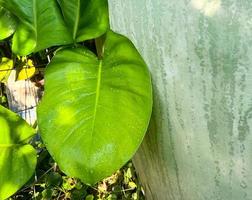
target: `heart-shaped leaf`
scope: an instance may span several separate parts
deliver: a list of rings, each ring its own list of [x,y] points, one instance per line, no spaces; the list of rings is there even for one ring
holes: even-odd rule
[[[105,33],[108,27],[108,14],[106,0],[97,0],[93,1],[89,0],[75,0],[71,1],[67,0],[43,0],[0,0],[0,5],[7,9],[16,16],[19,22],[15,33],[13,37],[13,43],[12,48],[13,52],[19,55],[26,55],[56,45],[64,45],[82,41],[89,39],[95,38]],[[58,2],[62,9],[59,8]]]
[[[152,94],[150,74],[143,60],[131,42],[126,38],[111,31],[107,33],[105,44],[104,56],[102,60],[98,60],[97,56],[85,48],[65,49],[58,52],[49,65],[46,70],[45,79],[45,94],[38,108],[38,122],[42,138],[49,151],[64,172],[71,176],[79,177],[84,183],[93,184],[105,177],[110,175],[128,161],[133,155],[142,141],[148,125],[152,108]]]
[[[2,7],[0,7],[0,40],[2,40],[12,35],[14,32],[16,28],[16,21],[10,12],[5,9]]]
[[[72,1],[66,0],[58,0],[66,23],[68,27],[71,31],[73,40],[79,42],[98,37],[103,34],[107,31],[109,25],[107,0],[70,0]]]
[[[28,125],[25,121],[16,114],[5,108],[0,105],[0,199],[2,200],[7,198],[14,194],[18,190],[30,179],[34,172],[36,164],[36,150],[30,145],[26,142],[35,134],[35,130]]]

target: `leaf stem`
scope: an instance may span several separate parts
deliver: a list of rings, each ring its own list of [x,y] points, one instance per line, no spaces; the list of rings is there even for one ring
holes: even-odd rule
[[[97,55],[99,60],[102,60],[104,53],[104,45],[106,37],[106,34],[105,34],[101,36],[100,37],[95,39],[95,43]]]

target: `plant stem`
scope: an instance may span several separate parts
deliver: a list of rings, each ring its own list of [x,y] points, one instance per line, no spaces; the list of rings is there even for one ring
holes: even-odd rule
[[[101,36],[100,37],[95,39],[95,43],[97,55],[99,60],[101,60],[103,58],[104,52],[104,44],[106,36],[106,34],[105,34]]]

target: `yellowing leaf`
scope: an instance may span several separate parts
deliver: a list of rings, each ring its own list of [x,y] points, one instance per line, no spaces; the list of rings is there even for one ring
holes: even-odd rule
[[[10,73],[13,68],[13,60],[9,59],[10,58],[3,57],[0,62],[0,82],[6,83],[10,74]]]
[[[20,67],[22,69],[19,69],[17,75],[16,80],[25,80],[30,78],[35,75],[36,70],[33,64],[32,60],[28,59],[26,64],[25,65]],[[23,62],[23,59],[22,60]]]
[[[130,183],[129,181],[129,187],[132,188],[136,188],[137,186],[135,183],[131,181]]]
[[[30,59],[27,60],[27,65],[30,67],[34,67],[33,63],[34,62]]]

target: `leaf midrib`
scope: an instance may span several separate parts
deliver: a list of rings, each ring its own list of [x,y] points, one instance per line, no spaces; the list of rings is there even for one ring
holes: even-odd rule
[[[97,110],[98,104],[100,93],[101,77],[102,66],[102,62],[100,59],[99,64],[97,78],[96,93],[95,91],[96,95],[94,108],[93,117],[94,115],[92,125],[91,138],[93,135],[94,127],[95,123]]]
[[[95,124],[97,111],[98,103],[100,94],[101,80],[102,64],[102,60],[99,60],[99,64],[97,76],[96,94],[95,102],[94,106],[93,117],[91,133],[91,141],[89,149],[89,155],[91,154],[91,152],[93,144],[93,136]],[[91,163],[90,158],[91,160],[91,156],[90,155],[89,158],[89,163]]]
[[[80,0],[78,0],[77,3],[76,20],[75,18],[75,20],[73,34],[73,41],[77,40],[76,39],[77,32],[79,24],[80,12]]]
[[[34,23],[34,27],[35,31],[34,29],[35,34],[36,42],[37,40],[37,30],[38,32],[37,27],[37,13],[36,15],[37,11],[36,0],[33,0],[33,11]]]

